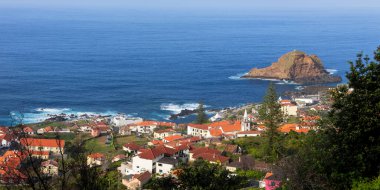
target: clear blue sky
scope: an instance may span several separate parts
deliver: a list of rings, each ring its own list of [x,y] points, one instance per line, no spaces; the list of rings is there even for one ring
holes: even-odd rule
[[[324,9],[337,9],[335,10],[349,9],[353,10],[355,9],[380,8],[380,0],[0,0],[0,7],[20,7],[38,8],[36,7],[45,8],[72,8],[117,9],[127,8],[132,9],[166,9],[189,10],[193,9],[214,10],[227,9],[236,10],[243,9],[247,10],[252,9],[271,9],[290,10],[299,9],[303,10]]]

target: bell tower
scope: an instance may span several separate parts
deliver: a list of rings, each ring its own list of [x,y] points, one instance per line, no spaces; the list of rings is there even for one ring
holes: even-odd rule
[[[241,131],[247,131],[251,130],[250,122],[248,117],[247,110],[245,110],[243,118],[241,122]]]

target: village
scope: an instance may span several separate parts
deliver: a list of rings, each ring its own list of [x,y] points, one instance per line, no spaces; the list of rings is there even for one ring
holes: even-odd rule
[[[280,187],[282,182],[281,173],[275,166],[262,160],[258,152],[260,145],[255,146],[253,142],[260,142],[261,137],[267,129],[264,123],[259,117],[259,111],[260,104],[250,104],[231,110],[223,110],[215,114],[208,123],[196,124],[197,123],[180,124],[164,121],[145,120],[141,118],[132,118],[122,114],[111,117],[95,117],[58,122],[44,122],[36,124],[30,124],[12,128],[6,127],[0,127],[1,150],[0,163],[0,176],[1,184],[14,185],[26,183],[28,176],[19,170],[21,164],[27,159],[40,159],[40,173],[51,180],[61,175],[61,161],[67,157],[66,153],[69,146],[81,139],[87,152],[87,166],[100,168],[103,172],[108,172],[113,168],[112,172],[117,173],[117,180],[121,188],[132,189],[141,189],[153,178],[159,178],[165,176],[176,176],[179,172],[178,166],[191,163],[198,159],[222,166],[233,175],[237,175],[240,171],[254,171],[261,174],[253,179],[248,187],[268,189],[274,189]],[[288,99],[277,99],[283,114],[283,121],[278,129],[280,133],[286,134],[295,133],[300,134],[318,130],[318,122],[320,118],[316,113],[330,110],[330,101],[324,96],[319,94]]]

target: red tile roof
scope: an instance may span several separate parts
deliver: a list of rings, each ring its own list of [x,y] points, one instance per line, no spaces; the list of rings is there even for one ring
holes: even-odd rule
[[[203,153],[199,154],[193,157],[197,159],[198,158],[203,158],[203,159],[208,161],[211,162],[218,162],[223,163],[228,162],[229,158],[218,154],[206,153]]]
[[[199,148],[195,148],[190,151],[190,153],[193,153],[193,157],[199,154],[205,153],[216,154],[221,154],[221,152],[215,149],[212,149],[208,147],[197,147]]]
[[[134,126],[157,126],[158,124],[158,122],[156,121],[144,121],[134,124]]]
[[[153,141],[149,141],[154,145],[162,145],[165,143],[160,140],[151,140]]]
[[[65,142],[64,140],[52,139],[46,139],[28,138],[27,138],[20,139],[20,141],[23,146],[30,146],[47,147],[59,147],[64,148],[65,144]]]
[[[24,127],[23,130],[23,132],[27,133],[31,133],[34,132],[32,128],[30,127]]]
[[[152,176],[150,172],[147,171],[139,174],[136,174],[132,177],[135,179],[139,180],[140,182],[144,182],[148,181],[151,177]]]
[[[175,127],[176,125],[176,123],[170,122],[159,122],[158,125],[161,126]]]
[[[194,124],[191,123],[187,125],[190,126],[190,127],[204,130],[208,130],[208,125],[202,124]]]
[[[162,140],[164,140],[168,142],[174,141],[177,140],[185,138],[184,137],[180,135],[174,135],[166,137]]]
[[[151,160],[153,160],[158,157],[164,154],[165,152],[165,150],[161,149],[154,147],[156,148],[148,149],[143,149],[139,150],[142,152],[138,155],[140,158]]]
[[[104,154],[100,153],[94,153],[87,156],[94,159],[104,159],[105,158]]]
[[[210,135],[214,137],[217,137],[222,136],[223,132],[222,131],[218,126],[217,128],[213,128],[209,129]]]
[[[53,131],[53,128],[50,126],[48,126],[44,128],[44,132],[49,132]]]
[[[209,125],[211,127],[221,127],[223,131],[223,132],[227,132],[240,131],[241,129],[241,122],[239,121],[233,121],[223,120],[225,121],[214,122]]]
[[[303,128],[298,128],[298,129],[296,128],[300,125],[296,124],[286,124],[282,125],[279,129],[279,131],[285,133],[289,133],[290,131],[294,131],[300,133],[306,133],[310,130],[309,129]]]
[[[130,143],[128,143],[123,146],[131,150],[137,151],[141,149],[141,148],[143,148],[138,145],[132,142]]]

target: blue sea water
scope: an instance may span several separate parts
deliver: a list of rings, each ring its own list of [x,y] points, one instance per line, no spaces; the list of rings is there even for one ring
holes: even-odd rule
[[[254,67],[264,67],[277,60],[282,54],[295,49],[319,55],[327,69],[336,70],[335,74],[342,75],[350,68],[346,61],[355,59],[355,54],[362,50],[370,55],[380,43],[380,14],[361,12],[240,12],[235,13],[142,11],[132,10],[124,11],[66,10],[2,9],[0,11],[0,124],[6,125],[10,123],[9,114],[12,110],[25,113],[25,122],[37,122],[47,113],[60,113],[89,112],[111,114],[121,112],[151,119],[165,120],[170,113],[177,112],[181,109],[196,106],[197,101],[202,101],[210,108],[220,108],[261,101],[269,82],[261,80],[238,80],[239,76]],[[286,90],[292,90],[298,85],[277,83],[276,87],[280,93]]]

